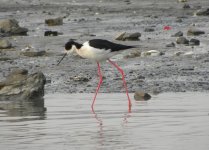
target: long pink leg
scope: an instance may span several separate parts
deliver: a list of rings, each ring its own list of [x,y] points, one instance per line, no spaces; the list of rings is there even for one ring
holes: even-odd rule
[[[118,65],[109,59],[108,60],[112,65],[116,67],[119,72],[121,73],[124,87],[126,91],[126,94],[128,98],[129,110],[131,109],[131,101],[128,93],[128,89],[126,84],[124,72]]]
[[[101,85],[103,81],[101,71],[99,62],[97,62],[98,70],[98,74],[100,78],[100,80],[99,80],[97,88],[95,94],[91,107],[93,111],[95,109],[93,109],[96,98],[97,95]]]

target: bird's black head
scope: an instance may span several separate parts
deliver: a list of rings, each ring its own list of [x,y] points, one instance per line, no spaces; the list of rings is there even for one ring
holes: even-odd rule
[[[60,63],[64,58],[67,54],[72,53],[77,50],[81,48],[82,46],[82,44],[80,44],[74,41],[74,39],[70,39],[65,45],[65,49],[66,51],[62,58],[58,61],[57,65],[61,64]]]
[[[58,66],[65,57],[68,53],[73,53],[71,52],[75,51],[77,43],[73,40],[75,39],[70,39],[65,45],[65,49],[66,51],[63,56],[58,62],[57,64]]]
[[[67,50],[71,50],[72,46],[76,44],[77,43],[73,40],[75,39],[70,39],[65,45],[65,49]]]
[[[75,39],[71,39],[65,44],[65,48],[67,51],[72,49],[73,45],[74,46],[78,49],[80,49],[80,48],[82,45],[76,42],[75,43]]]

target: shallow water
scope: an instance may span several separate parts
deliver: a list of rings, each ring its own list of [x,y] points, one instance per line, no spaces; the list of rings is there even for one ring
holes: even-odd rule
[[[109,94],[99,93],[95,108],[95,113],[92,112],[90,107],[93,94],[71,94],[67,95],[59,94],[45,96],[45,106],[48,111],[39,113],[34,109],[34,113],[10,113],[0,110],[0,149],[11,150],[20,150],[27,149],[34,150],[41,149],[48,150],[83,149],[87,150],[98,149],[124,149],[133,150],[137,149],[160,150],[194,150],[198,149],[203,150],[209,150],[209,93],[167,93],[153,96],[151,100],[146,102],[136,102],[132,100],[133,104],[132,111],[128,113],[127,99],[125,94]]]

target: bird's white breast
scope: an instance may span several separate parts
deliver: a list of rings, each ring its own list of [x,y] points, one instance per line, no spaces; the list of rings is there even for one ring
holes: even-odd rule
[[[77,50],[77,52],[81,57],[97,61],[103,61],[108,59],[116,54],[117,53],[114,53],[109,50],[95,48],[90,46],[88,42],[85,42],[81,48]]]

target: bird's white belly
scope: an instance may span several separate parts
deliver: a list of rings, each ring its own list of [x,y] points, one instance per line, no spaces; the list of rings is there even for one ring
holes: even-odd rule
[[[110,50],[97,49],[95,48],[86,47],[79,49],[77,52],[81,57],[89,59],[96,61],[102,61],[106,60],[115,55],[115,53],[111,52],[110,51]]]

